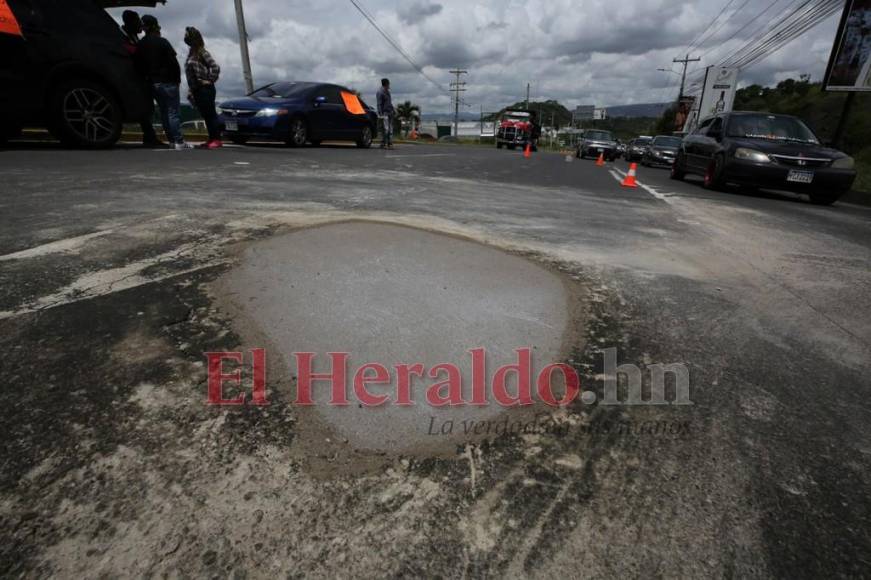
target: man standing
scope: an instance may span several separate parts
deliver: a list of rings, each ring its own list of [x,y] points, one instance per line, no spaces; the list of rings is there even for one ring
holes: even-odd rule
[[[390,80],[385,78],[381,82],[382,86],[377,93],[377,109],[378,115],[382,118],[384,135],[381,148],[393,149],[392,136],[393,138],[393,122],[395,115],[395,110],[392,101],[392,96],[390,90]]]
[[[125,10],[122,16],[123,23],[122,30],[125,36],[126,46],[129,53],[135,58],[138,46],[140,40],[139,36],[143,31],[143,27],[141,19],[138,13],[130,10]],[[163,145],[158,139],[152,123],[154,100],[152,92],[147,80],[143,78],[143,91],[146,96],[148,105],[147,110],[140,122],[141,129],[143,136],[143,145],[147,147],[157,147]]]
[[[146,35],[138,44],[136,56],[140,69],[149,81],[160,109],[162,124],[170,145],[177,150],[189,149],[193,147],[186,143],[181,132],[180,109],[180,94],[181,70],[176,57],[176,52],[168,41],[160,36],[161,29],[155,16],[146,15],[141,19]]]

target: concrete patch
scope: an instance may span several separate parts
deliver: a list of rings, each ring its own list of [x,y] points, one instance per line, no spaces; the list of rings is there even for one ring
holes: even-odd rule
[[[471,349],[485,347],[488,351],[488,373],[516,361],[515,348],[534,347],[533,366],[537,369],[560,361],[569,318],[568,293],[560,277],[527,260],[474,242],[401,226],[363,222],[349,222],[301,230],[250,245],[242,254],[239,267],[227,274],[219,286],[232,300],[250,336],[259,336],[265,342],[246,347],[269,346],[271,359],[281,358],[286,375],[296,368],[290,353],[316,352],[315,372],[329,372],[329,352],[349,352],[349,374],[364,363],[377,362],[392,370],[393,365],[422,363],[427,370],[441,363],[455,363],[462,371],[464,399],[471,400]],[[432,408],[426,401],[425,390],[445,376],[412,381],[414,407],[401,407],[390,404],[375,408],[359,406],[353,398],[350,407],[329,406],[329,386],[316,383],[314,392],[319,417],[342,438],[358,449],[398,452],[453,446],[468,424],[495,418],[505,410],[494,403],[484,407]],[[374,394],[388,394],[395,400],[396,372],[391,372],[391,384],[369,388]]]

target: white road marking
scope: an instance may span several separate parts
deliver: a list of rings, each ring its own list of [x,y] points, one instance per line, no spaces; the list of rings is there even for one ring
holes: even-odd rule
[[[670,204],[669,197],[661,193],[649,186],[644,184],[636,179],[638,186],[646,191],[656,198]],[[627,176],[627,173],[615,167],[611,171],[612,176],[619,182],[622,183],[623,179]]]
[[[386,157],[391,159],[410,158],[418,158],[449,157],[455,157],[457,154],[422,154],[420,155],[387,155]]]
[[[105,230],[76,237],[56,241],[5,255],[0,255],[0,262],[5,261],[29,259],[52,254],[74,252],[81,248],[89,240],[110,234],[113,230]]]

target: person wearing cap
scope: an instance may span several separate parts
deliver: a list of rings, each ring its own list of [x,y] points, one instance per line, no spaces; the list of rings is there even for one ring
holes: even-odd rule
[[[130,10],[125,10],[122,15],[123,24],[121,28],[125,38],[125,45],[131,56],[135,57],[140,39],[140,35],[143,31],[143,26],[140,16],[137,12]],[[140,122],[141,129],[143,136],[143,145],[147,147],[157,147],[163,145],[159,140],[152,124],[154,101],[152,93],[146,79],[143,78],[143,91],[146,95],[147,99],[147,110]]]
[[[187,26],[184,41],[190,49],[186,62],[185,71],[189,89],[189,99],[198,109],[206,124],[209,136],[208,141],[201,147],[209,149],[214,149],[222,147],[221,134],[216,107],[216,89],[215,84],[219,78],[221,69],[214,59],[206,49],[202,35],[196,28]]]
[[[161,36],[161,29],[157,19],[149,14],[141,18],[146,36],[138,43],[136,57],[140,69],[149,81],[161,112],[161,120],[167,139],[172,147],[177,150],[188,149],[192,147],[185,142],[181,131],[180,104],[181,69],[178,62],[175,51],[169,42]]]

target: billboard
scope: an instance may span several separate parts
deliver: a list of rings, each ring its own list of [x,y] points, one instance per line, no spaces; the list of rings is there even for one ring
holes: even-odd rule
[[[739,69],[712,66],[707,67],[701,95],[695,106],[690,112],[685,127],[685,132],[692,132],[701,120],[719,113],[732,111],[737,90]]]
[[[739,68],[728,68],[711,66],[706,69],[705,82],[698,109],[699,119],[703,119],[719,113],[731,111],[733,108],[737,89]]]
[[[847,0],[824,81],[825,89],[831,91],[871,91],[871,0]]]

